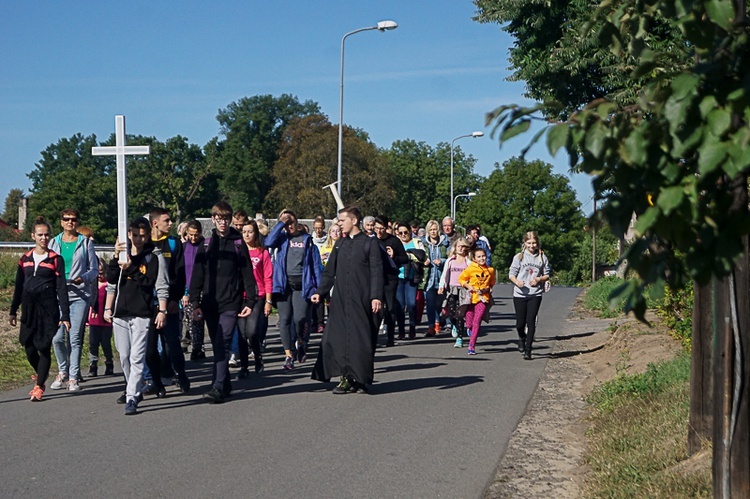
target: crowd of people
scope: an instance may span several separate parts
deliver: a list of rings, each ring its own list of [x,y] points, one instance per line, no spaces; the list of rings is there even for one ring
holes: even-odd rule
[[[212,347],[212,383],[203,399],[212,404],[222,403],[232,392],[231,366],[239,367],[236,379],[250,378],[250,360],[257,375],[263,372],[268,319],[274,307],[278,314],[278,329],[284,356],[282,368],[288,371],[307,361],[312,336],[322,334],[311,378],[326,382],[338,378],[333,394],[366,393],[373,381],[375,349],[414,339],[426,315],[425,338],[450,332],[458,349],[468,340],[467,355],[475,356],[482,323],[488,321],[496,275],[491,263],[491,246],[478,225],[471,225],[460,235],[450,217],[425,223],[394,223],[384,216],[362,216],[357,206],[344,207],[329,227],[323,217],[317,217],[309,228],[290,210],[283,210],[272,227],[221,201],[211,208],[211,236],[204,238],[202,224],[197,219],[181,224],[173,236],[169,211],[155,207],[147,218],[137,218],[128,225],[128,241],[116,241],[112,258],[107,261],[97,258],[90,229],[80,226],[80,214],[74,209],[63,210],[60,217],[62,231],[53,238],[51,224],[39,217],[31,227],[35,247],[20,257],[9,321],[15,327],[18,308],[22,308],[19,339],[35,372],[31,401],[42,400],[51,368],[53,347],[59,369],[49,389],[79,391],[83,378],[80,367],[85,326],[89,324],[89,376],[99,376],[99,349],[104,357],[104,375],[114,375],[112,337],[119,356],[126,387],[116,402],[125,404],[125,415],[138,414],[138,405],[145,396],[166,397],[166,385],[174,383],[183,394],[192,390],[184,359],[188,350],[191,362],[205,359],[205,329]],[[534,231],[524,234],[522,251],[513,257],[508,276],[513,285],[519,350],[530,360],[542,294],[549,287],[550,265]]]

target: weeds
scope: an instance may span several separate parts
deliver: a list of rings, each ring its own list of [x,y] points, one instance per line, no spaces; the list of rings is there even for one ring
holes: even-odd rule
[[[672,360],[650,365],[644,374],[619,375],[614,379],[601,385],[593,391],[588,400],[595,409],[587,435],[587,454],[585,459],[592,471],[586,483],[585,497],[711,497],[711,470],[707,469],[687,476],[670,471],[672,467],[687,458],[686,431],[689,413],[689,390],[690,358],[686,353]]]

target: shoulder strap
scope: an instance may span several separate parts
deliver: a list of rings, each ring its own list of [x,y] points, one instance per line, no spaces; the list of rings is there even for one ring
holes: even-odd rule
[[[169,243],[170,251],[173,255],[176,249],[176,240],[174,236],[170,236],[167,238]]]

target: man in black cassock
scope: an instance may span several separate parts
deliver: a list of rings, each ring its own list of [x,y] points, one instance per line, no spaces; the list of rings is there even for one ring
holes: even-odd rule
[[[374,351],[376,344],[378,329],[377,313],[381,310],[384,281],[383,263],[377,239],[368,237],[358,228],[362,217],[357,207],[346,207],[339,211],[338,223],[346,237],[342,237],[336,242],[323,272],[320,285],[310,300],[317,304],[333,290],[329,311],[329,318],[322,338],[320,351],[312,373],[312,379],[328,382],[332,377],[339,377],[340,382],[333,390],[333,394],[345,394],[350,392],[367,393],[367,385],[372,384],[374,375]]]

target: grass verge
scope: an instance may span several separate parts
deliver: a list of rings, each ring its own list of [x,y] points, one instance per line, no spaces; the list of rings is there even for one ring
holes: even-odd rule
[[[672,470],[674,466],[687,459],[687,428],[689,412],[689,392],[690,356],[682,354],[673,360],[651,365],[644,374],[622,375],[597,387],[587,399],[594,409],[587,435],[587,452],[585,461],[591,470],[584,489],[584,497],[607,497],[614,498],[637,497],[712,497],[710,466],[688,473]]]

